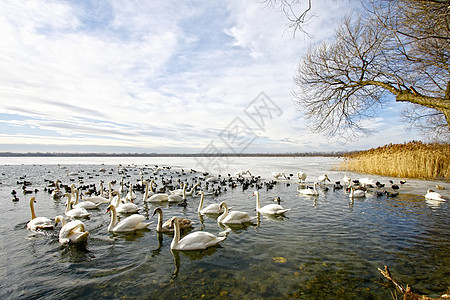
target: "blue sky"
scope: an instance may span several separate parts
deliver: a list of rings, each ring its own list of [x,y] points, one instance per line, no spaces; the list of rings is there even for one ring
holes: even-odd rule
[[[156,152],[161,153],[252,152],[275,153],[366,149],[390,143],[400,143],[420,138],[414,132],[406,131],[399,114],[402,104],[393,103],[370,122],[371,135],[352,142],[333,139],[309,132],[302,117],[292,100],[293,77],[300,58],[310,46],[333,37],[333,29],[343,16],[360,7],[358,1],[313,1],[313,16],[305,26],[311,37],[298,33],[295,38],[287,28],[288,21],[282,13],[255,1],[17,1],[0,1],[0,69],[0,152]],[[258,115],[249,113],[257,109]]]

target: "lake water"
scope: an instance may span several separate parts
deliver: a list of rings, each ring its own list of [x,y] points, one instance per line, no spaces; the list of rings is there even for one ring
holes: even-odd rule
[[[232,158],[228,160],[213,158],[150,157],[62,158],[0,158],[1,240],[0,299],[177,299],[190,298],[281,299],[297,298],[306,299],[392,299],[393,286],[376,270],[388,264],[394,277],[404,285],[412,285],[416,292],[436,296],[450,285],[450,227],[448,202],[440,204],[428,203],[423,199],[427,189],[439,184],[445,187],[440,193],[449,198],[450,183],[406,179],[397,198],[378,197],[349,200],[348,193],[342,190],[333,191],[332,185],[346,174],[353,178],[372,177],[389,186],[390,179],[397,183],[402,179],[335,171],[340,159],[317,157],[300,158],[286,157]],[[99,184],[100,180],[108,181],[113,180],[135,183],[140,179],[140,167],[156,165],[173,167],[154,176],[151,170],[145,168],[144,179],[154,178],[161,184],[160,175],[192,182],[194,177],[203,175],[187,172],[182,174],[179,169],[218,172],[224,177],[239,170],[250,170],[252,175],[261,176],[261,181],[269,181],[274,171],[292,174],[302,171],[308,173],[307,182],[311,183],[326,172],[331,180],[328,191],[321,189],[318,197],[302,196],[298,194],[296,180],[281,180],[270,190],[260,189],[262,206],[270,203],[279,195],[285,208],[290,208],[285,219],[272,219],[256,214],[252,187],[246,190],[229,187],[218,196],[205,196],[205,204],[224,201],[235,210],[245,211],[255,217],[253,226],[232,229],[221,246],[202,251],[180,252],[170,250],[171,235],[157,235],[155,229],[157,219],[151,215],[157,205],[143,203],[141,193],[137,192],[136,202],[141,208],[140,213],[153,222],[151,229],[129,234],[113,234],[106,231],[111,215],[105,214],[106,206],[93,211],[89,219],[83,220],[90,234],[85,246],[61,246],[58,241],[58,230],[49,231],[45,234],[35,234],[26,229],[26,225],[30,218],[29,197],[36,196],[36,215],[52,218],[64,214],[64,200],[54,201],[44,189],[49,184],[45,180],[60,180],[65,184]],[[188,207],[162,204],[165,219],[175,215],[188,217],[195,222],[193,231],[204,230],[217,235],[225,229],[218,226],[215,218],[206,217],[200,218],[197,213],[199,197],[188,197]],[[30,190],[39,189],[37,193],[23,195],[19,182],[22,176],[31,183]],[[12,202],[12,189],[18,191],[19,202]],[[118,174],[118,163],[127,169],[126,174]],[[108,172],[97,172],[104,167]]]

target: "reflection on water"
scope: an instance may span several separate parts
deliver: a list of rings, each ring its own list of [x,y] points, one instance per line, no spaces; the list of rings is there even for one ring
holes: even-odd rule
[[[127,166],[127,174],[118,174],[116,164],[101,165],[100,161],[88,163],[78,158],[82,164],[3,165],[1,174],[0,195],[2,203],[1,248],[3,260],[0,270],[2,275],[1,298],[53,299],[120,298],[154,299],[159,298],[215,298],[222,296],[245,299],[266,298],[293,298],[312,299],[355,298],[390,299],[393,289],[376,270],[386,264],[403,283],[412,285],[418,292],[433,295],[445,290],[450,282],[448,267],[450,261],[448,203],[424,201],[424,191],[437,183],[408,180],[396,198],[372,197],[350,199],[347,191],[320,188],[318,196],[299,195],[295,181],[280,180],[270,189],[260,188],[261,205],[273,203],[273,198],[280,197],[283,206],[290,209],[285,215],[277,217],[259,214],[255,209],[255,200],[251,196],[255,187],[249,188],[222,186],[228,190],[217,196],[204,196],[207,203],[226,201],[235,210],[248,212],[253,218],[253,222],[244,226],[219,226],[216,215],[198,215],[197,210],[200,197],[188,197],[186,208],[171,204],[159,205],[142,202],[142,196],[138,191],[136,202],[147,221],[156,224],[157,218],[151,215],[156,207],[163,207],[166,217],[182,216],[194,220],[194,231],[203,230],[219,235],[227,235],[227,239],[218,246],[202,251],[170,251],[173,234],[157,234],[152,224],[149,229],[125,234],[115,234],[107,232],[110,216],[103,205],[84,222],[90,235],[86,244],[63,246],[58,242],[58,230],[33,233],[25,229],[30,216],[28,202],[29,196],[37,196],[36,215],[52,218],[64,212],[64,202],[52,199],[46,191],[48,180],[60,179],[64,183],[80,186],[121,179],[134,184],[140,179],[141,170],[135,166]],[[222,176],[240,169],[250,169],[253,174],[261,174],[266,182],[274,170],[290,174],[301,170],[308,173],[307,186],[326,171],[332,182],[342,180],[344,173],[329,170],[335,159],[313,158],[303,159],[295,158],[234,158],[235,164]],[[172,165],[176,167],[154,177],[161,188],[161,175],[174,181],[192,181],[197,175],[180,171],[179,167],[188,168],[195,159],[187,160],[165,158],[166,163],[158,161],[160,165]],[[18,182],[22,176],[32,183],[31,188],[40,190],[30,195],[24,195]],[[19,202],[12,202],[12,189],[17,191]],[[450,187],[447,183],[439,183],[447,188],[443,193],[447,198]],[[151,176],[148,170],[143,173],[147,179]],[[376,178],[387,183],[390,178]],[[352,178],[358,178],[358,174],[350,174]],[[104,167],[107,172],[97,172]]]

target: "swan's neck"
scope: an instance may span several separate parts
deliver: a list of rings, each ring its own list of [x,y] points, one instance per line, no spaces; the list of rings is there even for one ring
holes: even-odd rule
[[[153,186],[154,180],[151,180],[150,185],[150,191],[153,192],[154,192]]]
[[[65,213],[69,212],[72,208],[72,205],[70,193],[68,196],[67,194],[66,206]]]
[[[228,208],[226,204],[223,204],[224,210],[224,211],[218,218],[218,222],[222,222],[223,219],[227,216],[228,212]]]
[[[110,209],[111,214],[111,218],[110,223],[108,227],[109,232],[110,231],[116,226],[117,222],[117,216],[115,208],[114,207]]]
[[[104,197],[103,184],[103,182],[100,182],[100,196],[103,197]]]
[[[198,212],[200,212],[203,207],[204,197],[204,193],[201,193],[201,197],[200,202],[198,208]]]
[[[34,209],[34,200],[32,199],[31,198],[30,203],[31,217],[32,215],[31,219],[35,219],[36,217]]]
[[[179,242],[180,238],[180,229],[179,224],[177,218],[174,223],[174,236],[171,244],[171,248],[177,248],[174,246],[177,246]]]
[[[145,181],[144,183],[145,185],[146,186],[144,195],[143,200],[145,201],[147,199],[149,190],[148,182]]]
[[[75,198],[74,205],[78,204],[79,198],[79,192],[76,188],[74,191],[73,197]]]
[[[260,200],[259,193],[255,193],[256,199],[256,209],[259,210],[260,208]]]
[[[162,231],[162,227],[163,221],[162,211],[158,211],[158,218],[157,231],[160,231],[158,232]]]

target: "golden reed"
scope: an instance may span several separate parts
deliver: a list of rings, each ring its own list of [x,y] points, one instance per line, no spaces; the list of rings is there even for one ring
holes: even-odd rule
[[[384,146],[346,155],[343,162],[339,165],[339,170],[381,175],[395,177],[414,178],[430,180],[441,180],[450,181],[450,144],[426,143],[418,141],[412,141],[404,144],[389,144]]]

